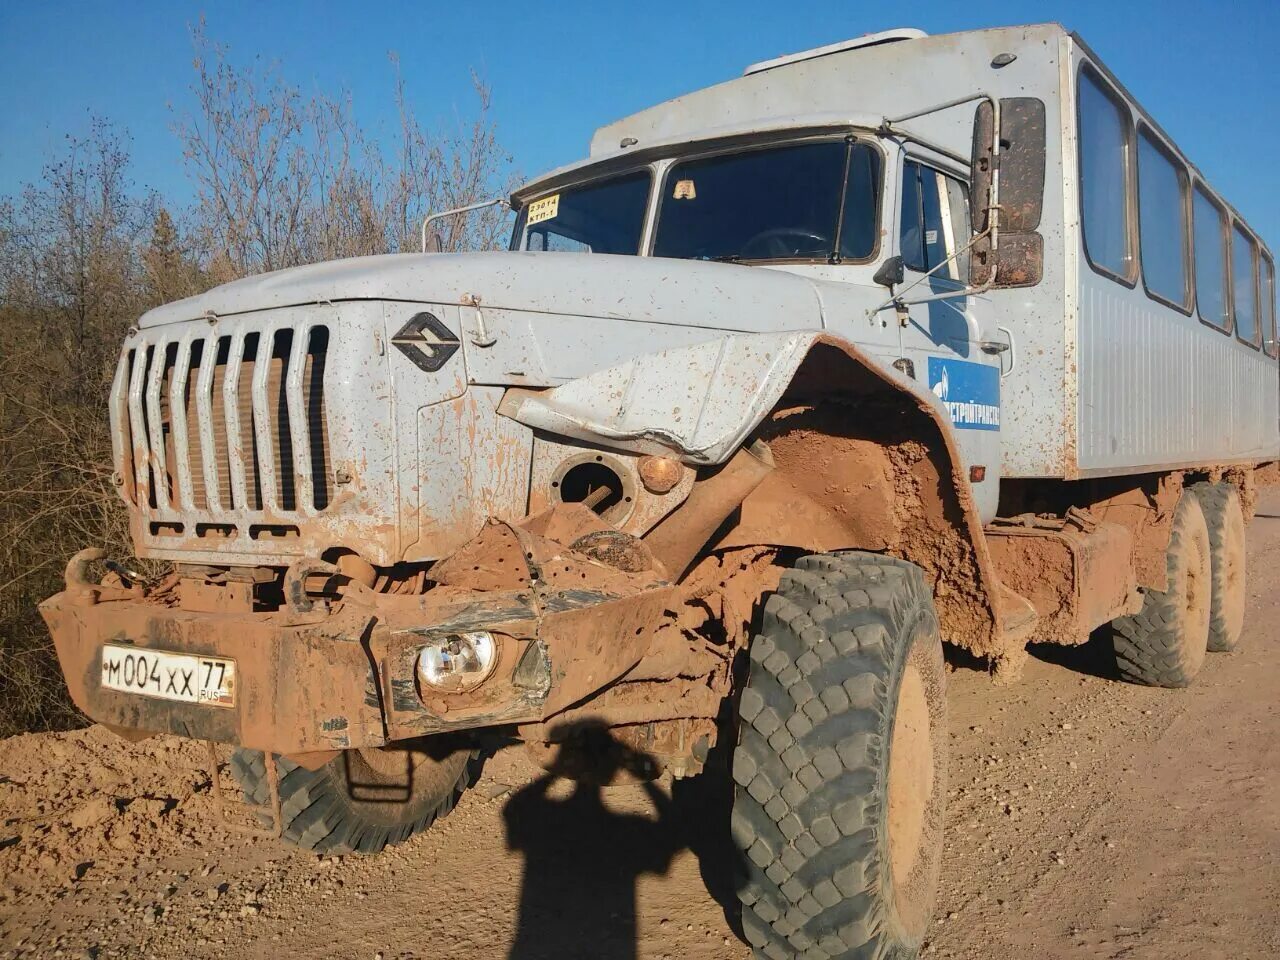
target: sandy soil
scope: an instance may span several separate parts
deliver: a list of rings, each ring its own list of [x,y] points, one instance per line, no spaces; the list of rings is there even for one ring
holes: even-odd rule
[[[723,904],[733,903],[724,780],[620,787],[597,793],[561,782],[542,784],[519,748],[501,751],[487,763],[482,781],[435,830],[377,858],[322,859],[230,833],[215,826],[201,749],[182,741],[160,737],[131,747],[98,727],[72,734],[19,737],[0,743],[0,957],[246,958],[273,955],[379,958],[747,958]],[[1280,491],[1270,490],[1250,530],[1251,588],[1247,635],[1238,653],[1212,655],[1196,686],[1186,691],[1149,690],[1117,682],[1102,643],[1078,650],[1038,649],[1021,683],[1003,688],[962,665],[951,674],[952,792],[940,906],[925,955],[962,958],[1072,957],[1140,960],[1280,957],[1280,649],[1275,640],[1280,617]]]

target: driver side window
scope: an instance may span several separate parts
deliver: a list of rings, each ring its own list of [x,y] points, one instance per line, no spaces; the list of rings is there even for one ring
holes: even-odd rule
[[[966,189],[961,182],[917,161],[907,160],[903,168],[903,175],[899,241],[902,258],[907,269],[923,273],[939,266],[969,241],[971,232]],[[959,282],[968,275],[968,251],[941,267],[935,275]]]

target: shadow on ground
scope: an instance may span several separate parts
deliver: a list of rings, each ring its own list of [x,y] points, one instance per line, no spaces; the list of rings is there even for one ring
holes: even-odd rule
[[[1117,666],[1112,627],[1105,625],[1093,631],[1087,643],[1075,646],[1052,644],[1030,644],[1027,649],[1030,655],[1044,662],[1056,665],[1081,675],[1110,680],[1124,680]]]
[[[736,892],[739,859],[729,832],[731,784],[723,766],[716,765],[697,778],[676,781],[671,794],[644,777],[655,768],[653,759],[616,742],[604,727],[591,727],[574,732],[575,747],[594,758],[589,772],[583,773],[579,752],[572,766],[553,765],[547,774],[513,794],[503,811],[507,848],[523,856],[521,899],[509,960],[633,960],[637,955],[636,884],[643,875],[666,875],[675,856],[687,848],[697,856],[703,882],[725,912],[732,928],[740,934]],[[620,776],[640,776],[650,811],[620,812],[605,805],[601,786]],[[568,795],[556,783],[573,775]]]

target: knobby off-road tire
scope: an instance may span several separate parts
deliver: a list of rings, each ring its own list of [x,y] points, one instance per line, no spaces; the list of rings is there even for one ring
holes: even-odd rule
[[[1175,514],[1166,556],[1168,583],[1165,592],[1147,590],[1140,613],[1114,620],[1114,645],[1120,672],[1130,681],[1151,686],[1184,687],[1189,685],[1202,667],[1207,649],[1212,591],[1212,570],[1209,532],[1198,496],[1187,491],[1183,493]]]
[[[313,772],[277,756],[283,829],[282,839],[294,846],[324,854],[376,853],[429,827],[438,818],[449,813],[470,781],[473,752],[458,749],[437,758],[423,751],[389,750],[348,750]],[[243,791],[247,802],[270,810],[270,789],[262,752],[237,748],[232,757],[230,766]]]
[[[873,554],[849,552],[805,557],[782,576],[778,590],[765,604],[761,629],[751,642],[749,675],[740,700],[739,742],[732,761],[735,784],[733,831],[747,873],[741,891],[744,930],[758,957],[881,960],[915,957],[927,929],[936,891],[946,791],[945,759],[944,668],[936,613],[921,571],[909,563]]]
[[[1246,579],[1245,520],[1239,494],[1235,486],[1226,482],[1196,484],[1191,489],[1198,499],[1206,521],[1211,551],[1212,584],[1210,616],[1207,649],[1216,652],[1230,651],[1238,645],[1243,628],[1246,604]]]

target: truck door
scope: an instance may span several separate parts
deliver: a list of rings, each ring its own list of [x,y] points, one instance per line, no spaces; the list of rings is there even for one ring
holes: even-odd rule
[[[948,409],[982,519],[989,520],[996,512],[1001,461],[1000,430],[1000,401],[1001,354],[987,351],[999,349],[998,330],[985,328],[992,322],[983,297],[955,295],[964,290],[969,273],[967,252],[945,262],[968,244],[971,234],[967,186],[957,177],[919,157],[906,154],[902,162],[897,238],[905,269],[904,300],[926,300],[910,305],[905,324],[900,325],[901,355],[913,363],[917,379],[926,384]],[[933,268],[940,268],[926,279],[921,279]]]

